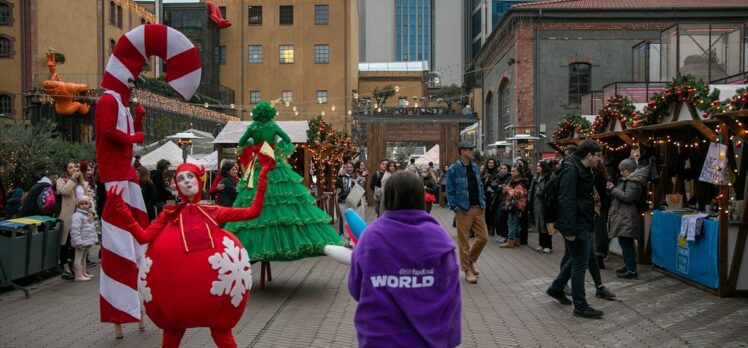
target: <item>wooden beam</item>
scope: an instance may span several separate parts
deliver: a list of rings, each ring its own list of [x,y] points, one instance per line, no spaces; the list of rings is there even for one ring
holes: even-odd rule
[[[626,133],[622,132],[618,132],[617,134],[620,139],[629,146],[633,146],[634,142],[632,138],[627,135]]]
[[[717,140],[717,134],[708,127],[703,123],[698,121],[692,121],[692,124],[695,129],[701,133],[709,140],[712,142],[716,142]],[[723,136],[727,135],[727,130],[725,129]],[[726,139],[729,137],[725,137],[722,139]]]

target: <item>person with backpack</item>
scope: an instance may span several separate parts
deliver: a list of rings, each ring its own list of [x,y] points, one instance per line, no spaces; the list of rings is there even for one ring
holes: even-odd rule
[[[595,167],[602,157],[602,147],[593,140],[588,139],[581,142],[574,155],[563,162],[560,167],[557,174],[557,195],[556,200],[557,214],[554,220],[556,229],[562,234],[569,257],[567,261],[561,266],[561,270],[545,293],[562,304],[569,305],[574,304],[574,316],[589,318],[602,318],[603,312],[592,308],[586,300],[585,287],[585,275],[587,271],[590,251],[591,235],[594,229],[594,218],[593,177],[590,169]],[[564,293],[564,286],[571,279],[572,300],[568,299]]]
[[[635,161],[628,157],[619,163],[621,178],[617,186],[608,181],[607,187],[612,197],[609,221],[609,235],[612,239],[617,237],[622,251],[625,266],[616,270],[619,278],[628,279],[638,279],[635,245],[635,241],[641,236],[643,224],[641,214],[647,210],[646,197],[646,185],[649,168],[645,167],[638,169]]]
[[[69,263],[69,251],[71,247],[70,233],[72,218],[77,206],[78,199],[86,195],[88,184],[83,177],[78,164],[72,161],[68,161],[65,166],[63,175],[57,179],[56,184],[57,193],[60,195],[61,201],[59,218],[64,221],[61,235],[59,260],[61,265]],[[73,279],[72,272],[74,267],[69,267],[70,278]],[[63,279],[68,279],[67,274],[63,273]]]
[[[503,188],[503,209],[507,212],[508,220],[508,236],[507,241],[499,245],[500,248],[512,248],[520,246],[520,215],[525,211],[527,203],[527,188],[529,185],[527,180],[520,170],[520,166],[512,166],[511,173],[512,178],[508,185]]]
[[[52,182],[50,178],[46,176],[42,176],[22,197],[21,202],[20,216],[41,215],[41,208],[38,199],[42,193],[44,191],[51,188]]]

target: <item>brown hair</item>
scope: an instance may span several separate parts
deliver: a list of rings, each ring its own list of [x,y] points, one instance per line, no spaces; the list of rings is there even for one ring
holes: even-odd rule
[[[422,180],[415,173],[402,171],[398,171],[390,176],[387,180],[384,193],[384,208],[386,211],[401,210],[425,210],[424,188]]]
[[[136,170],[137,170],[138,178],[139,182],[143,182],[150,181],[149,173],[147,169],[143,166],[139,166]]]

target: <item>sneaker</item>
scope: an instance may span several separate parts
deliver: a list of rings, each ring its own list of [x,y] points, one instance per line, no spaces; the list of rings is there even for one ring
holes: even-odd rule
[[[608,300],[614,300],[616,297],[616,295],[612,293],[609,289],[604,286],[601,286],[597,288],[595,296],[598,298],[602,298]]]
[[[473,284],[477,283],[477,278],[470,270],[466,270],[468,271],[465,271],[465,279],[467,283]]]
[[[67,271],[63,271],[61,275],[61,278],[64,280],[74,280],[75,278],[72,273],[71,273]]]
[[[566,295],[562,292],[556,292],[554,291],[550,288],[548,288],[546,292],[547,295],[553,298],[563,305],[571,305],[572,301],[566,297]]]
[[[580,309],[576,308],[575,307],[573,315],[579,317],[594,319],[598,319],[602,317],[604,313],[602,311],[593,309],[593,308],[588,306]]]
[[[504,237],[500,236],[496,238],[496,242],[501,243],[505,243],[507,239]]]
[[[541,252],[545,249],[544,248],[540,246],[534,249],[536,250],[534,251]]]
[[[626,267],[624,266],[615,270],[616,274],[624,274],[628,272]]]
[[[623,279],[638,279],[638,273],[636,272],[625,272],[627,273],[620,274],[619,273],[617,277]]]
[[[552,253],[552,249],[548,248],[545,248],[541,251],[544,253]]]

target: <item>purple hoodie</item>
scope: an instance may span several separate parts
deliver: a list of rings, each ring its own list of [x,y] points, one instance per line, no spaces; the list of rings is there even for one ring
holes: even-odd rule
[[[399,210],[386,212],[369,226],[361,236],[352,255],[348,286],[350,294],[358,303],[354,320],[360,347],[455,347],[461,343],[461,300],[459,274],[454,242],[432,216],[422,210]]]

